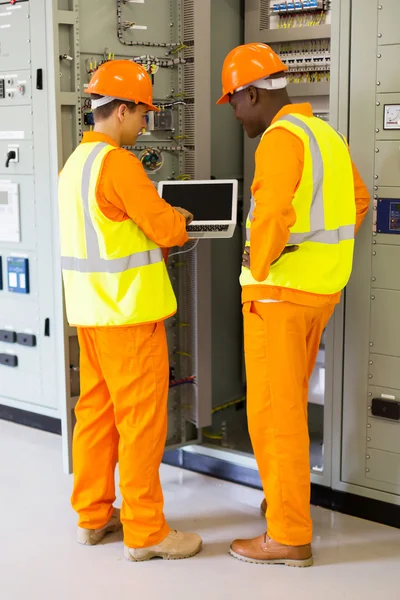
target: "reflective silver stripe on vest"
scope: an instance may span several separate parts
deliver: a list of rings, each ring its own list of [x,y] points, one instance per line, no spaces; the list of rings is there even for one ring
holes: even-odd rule
[[[157,248],[152,250],[140,252],[126,257],[115,259],[104,259],[100,258],[81,259],[70,257],[62,257],[61,261],[62,269],[70,271],[77,271],[83,273],[121,273],[128,270],[152,264],[158,264],[162,259],[162,254],[160,249]]]
[[[128,256],[116,259],[107,259],[101,258],[98,237],[91,218],[89,206],[89,194],[91,173],[95,160],[108,144],[104,143],[98,143],[90,154],[85,163],[82,174],[82,183],[81,192],[84,211],[84,216],[87,258],[61,257],[61,264],[63,270],[85,273],[121,273],[136,268],[158,263],[163,260],[162,251],[158,248],[147,251],[138,252]]]
[[[353,225],[338,227],[340,228],[333,230],[327,230],[315,232],[301,233],[295,233],[290,235],[288,243],[290,245],[297,245],[306,242],[311,242],[329,244],[337,244],[343,241],[352,240],[355,238],[355,226]]]
[[[310,210],[310,229],[312,232],[323,231],[325,228],[323,191],[324,169],[322,154],[319,145],[313,132],[303,121],[292,115],[289,115],[279,120],[289,122],[301,128],[309,138],[310,150],[312,158],[312,170],[313,192],[312,202]]]
[[[302,121],[296,117],[289,115],[279,120],[290,122],[295,125],[301,127],[309,139],[312,163],[313,196],[310,211],[310,232],[304,233],[294,233],[290,235],[288,245],[297,245],[306,242],[312,242],[330,244],[337,244],[343,241],[355,239],[355,225],[342,226],[334,230],[325,230],[324,210],[323,187],[324,169],[322,155],[321,151],[315,136],[311,129]],[[251,206],[248,218],[250,222],[253,220],[255,203],[254,196],[251,199]],[[246,226],[246,240],[250,242],[250,228]],[[338,133],[343,142],[347,146],[344,136]]]

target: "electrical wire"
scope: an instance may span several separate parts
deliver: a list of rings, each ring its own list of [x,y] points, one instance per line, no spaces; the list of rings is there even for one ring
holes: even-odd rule
[[[212,414],[216,414],[216,413],[237,405],[242,403],[246,400],[246,396],[243,396],[243,397],[216,407],[212,409]]]
[[[122,20],[122,7],[126,3],[122,0],[117,0],[117,33],[119,41],[121,44],[129,46],[161,47],[173,49],[174,48],[181,48],[184,44],[181,42],[148,42],[128,41],[123,38],[124,30],[124,24]]]
[[[198,245],[199,239],[197,239],[193,245],[188,249],[181,251],[176,252],[169,255],[169,258],[172,258],[171,257],[183,254],[193,251],[196,247]]]
[[[223,435],[221,434],[211,434],[204,432],[203,433],[203,437],[207,439],[214,440],[221,440],[223,439]]]
[[[170,388],[175,388],[184,385],[195,385],[196,381],[194,376],[183,379],[175,381],[171,381],[169,385]]]

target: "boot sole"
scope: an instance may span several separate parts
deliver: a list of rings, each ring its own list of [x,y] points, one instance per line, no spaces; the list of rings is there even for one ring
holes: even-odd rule
[[[236,553],[230,548],[230,555],[234,558],[243,562],[255,564],[266,565],[281,565],[290,567],[305,568],[313,566],[314,562],[312,556],[308,559],[303,560],[281,559],[262,560],[254,559],[240,555]]]
[[[122,523],[117,524],[106,528],[100,532],[94,533],[89,534],[86,538],[79,539],[80,532],[78,530],[78,540],[77,540],[80,545],[94,546],[101,542],[105,537],[107,535],[111,533],[116,533],[122,529]]]
[[[159,553],[151,551],[143,557],[139,558],[135,558],[131,555],[127,549],[124,549],[124,555],[127,560],[131,562],[143,562],[151,560],[157,558],[164,560],[182,560],[190,558],[196,555],[200,552],[202,548],[202,543],[200,546],[190,553],[187,554],[173,555],[166,553]]]

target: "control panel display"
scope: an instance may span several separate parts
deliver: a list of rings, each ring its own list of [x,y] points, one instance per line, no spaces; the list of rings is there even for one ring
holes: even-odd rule
[[[377,222],[376,229],[377,233],[390,234],[400,234],[400,199],[392,198],[379,198],[377,202]]]
[[[400,201],[397,203],[392,202],[390,205],[390,222],[389,227],[391,231],[400,233]]]

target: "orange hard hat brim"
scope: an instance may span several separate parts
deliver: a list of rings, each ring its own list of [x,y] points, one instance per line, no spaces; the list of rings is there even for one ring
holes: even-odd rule
[[[146,104],[146,107],[147,105],[149,111],[160,112],[161,110],[160,108],[155,106],[152,104]]]
[[[221,105],[225,104],[229,102],[229,98],[230,94],[224,94],[216,103],[217,105]]]

